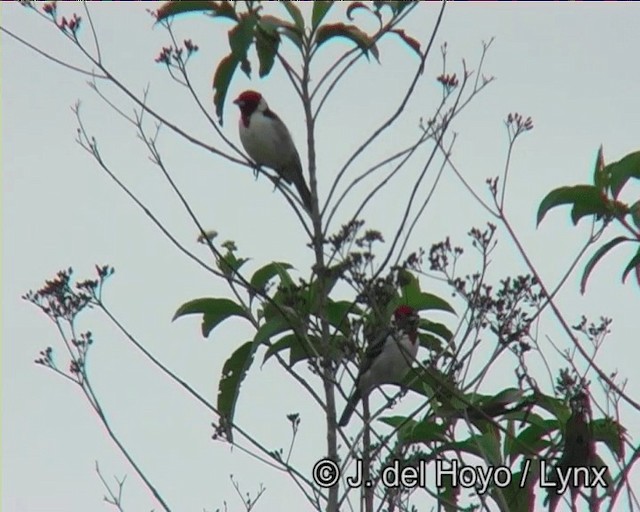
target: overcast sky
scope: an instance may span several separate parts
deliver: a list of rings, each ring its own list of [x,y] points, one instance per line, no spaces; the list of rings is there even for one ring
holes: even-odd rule
[[[170,323],[177,306],[197,296],[228,296],[226,287],[181,255],[75,142],[76,122],[70,107],[79,99],[86,125],[95,136],[106,161],[182,242],[206,259],[208,253],[195,242],[198,233],[136,137],[133,128],[102,103],[80,75],[46,60],[2,33],[2,205],[3,209],[2,362],[2,510],[14,512],[110,510],[101,500],[105,491],[93,469],[97,459],[106,477],[128,475],[123,501],[127,510],[159,509],[112,443],[77,389],[32,361],[49,344],[63,354],[53,324],[19,296],[71,265],[79,278],[91,277],[94,264],[110,264],[117,270],[104,294],[115,315],[149,350],[214,402],[223,361],[253,334],[243,324],[228,324],[204,341],[196,317]],[[505,115],[516,111],[533,118],[535,129],[519,141],[512,159],[507,208],[529,254],[552,289],[588,233],[587,223],[573,229],[566,210],[553,211],[538,230],[534,218],[540,199],[555,186],[587,182],[600,143],[609,162],[640,148],[640,67],[636,64],[640,43],[640,4],[630,3],[461,3],[448,5],[434,48],[448,42],[448,72],[461,74],[461,58],[475,70],[483,42],[495,37],[485,61],[485,74],[497,77],[455,121],[454,162],[472,185],[487,198],[484,180],[503,171],[507,147]],[[287,476],[212,438],[210,414],[153,367],[97,312],[83,316],[80,329],[93,331],[96,341],[88,361],[95,388],[114,428],[174,510],[215,510],[226,501],[231,511],[242,508],[229,477],[232,473],[243,491],[254,494],[262,482],[267,489],[257,510],[304,510],[307,505]],[[304,276],[313,259],[303,232],[282,198],[264,178],[255,181],[249,169],[220,160],[163,130],[158,141],[171,173],[205,226],[236,242],[253,270],[271,260],[290,260]],[[340,166],[376,124],[389,115],[416,68],[417,58],[395,38],[381,44],[381,65],[362,60],[335,91],[318,126],[320,197],[325,198]],[[216,143],[215,135],[188,95],[153,61],[168,38],[162,29],[154,28],[145,3],[90,5],[105,61],[135,94],[150,84],[149,104],[207,143]],[[581,315],[614,317],[611,336],[597,358],[602,369],[628,379],[627,394],[640,398],[637,334],[638,286],[632,279],[622,286],[619,276],[631,254],[622,250],[607,258],[594,272],[584,297],[578,294],[580,272],[573,273],[557,300],[569,323],[576,323]],[[325,449],[322,414],[272,360],[249,373],[236,417],[270,449],[287,448],[291,436],[286,414],[300,411],[303,422],[292,460],[307,474]],[[491,220],[447,170],[412,239],[412,247],[427,247],[449,235],[461,245],[469,228]],[[228,23],[190,15],[174,23],[180,39],[190,38],[201,47],[191,67],[194,88],[213,112],[211,82],[214,66],[226,54]],[[436,50],[402,120],[359,165],[360,170],[416,135],[420,118],[428,118],[442,91],[435,80],[443,66]],[[2,2],[2,26],[65,60],[87,67],[81,56],[53,27],[25,8]],[[260,90],[289,126],[305,158],[303,115],[280,68],[264,80],[237,75],[230,88],[229,100],[248,87]],[[368,225],[391,238],[400,215],[409,179],[391,186],[365,213]],[[524,272],[524,267],[503,231],[490,271],[493,279]],[[423,3],[403,27],[424,44],[428,39],[439,5]],[[487,377],[480,392],[491,393],[515,383],[510,360],[503,371]],[[546,318],[540,330],[562,348],[569,345],[552,318]],[[229,102],[223,132],[237,144],[237,112]],[[335,226],[347,219],[366,190],[362,187],[338,215]],[[347,42],[327,44],[319,69],[347,47]],[[623,408],[625,424],[636,439],[638,414]],[[132,106],[113,89],[104,91],[129,114]],[[425,280],[422,287],[445,295],[449,292],[435,281]],[[559,367],[566,366],[547,344],[549,359]],[[334,20],[345,20],[342,8],[335,7]],[[80,6],[58,5],[68,15]],[[85,26],[80,36],[91,45]],[[631,474],[640,489],[640,473]],[[549,379],[541,374],[548,393]]]

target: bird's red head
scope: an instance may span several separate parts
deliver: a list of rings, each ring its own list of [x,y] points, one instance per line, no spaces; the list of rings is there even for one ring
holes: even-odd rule
[[[237,104],[243,116],[249,116],[257,109],[259,104],[262,99],[262,94],[252,90],[248,90],[241,93],[232,103]]]
[[[398,320],[404,318],[417,315],[415,309],[407,305],[400,305],[395,309],[394,314],[395,319]]]

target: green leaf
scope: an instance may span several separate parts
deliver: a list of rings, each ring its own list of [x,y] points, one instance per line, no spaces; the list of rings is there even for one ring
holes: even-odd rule
[[[320,354],[326,353],[326,348],[322,347],[321,340],[315,337],[309,336],[307,340],[294,335],[295,341],[291,346],[289,362],[292,366],[293,365],[300,361],[304,361],[316,357]],[[330,341],[331,345],[330,348],[335,348],[336,342],[344,342],[344,337],[333,337]]]
[[[562,424],[566,423],[571,415],[571,410],[564,401],[548,395],[540,394],[536,394],[536,400],[535,398],[536,405],[549,412]]]
[[[443,350],[443,344],[441,339],[435,336],[428,334],[418,333],[419,345],[427,349],[431,352],[436,354],[440,354]]]
[[[285,1],[281,3],[285,8],[293,20],[299,32],[303,34],[305,25],[303,16],[302,16],[301,12],[294,2]]]
[[[450,443],[448,447],[449,450],[456,450],[465,451],[470,454],[475,455],[484,460],[490,465],[496,466],[503,465],[499,442],[495,435],[491,433],[485,433],[481,435],[476,435],[472,434],[470,438],[462,441]]]
[[[601,213],[606,213],[606,203],[597,187],[590,185],[577,185],[573,186],[567,186],[558,188],[550,192],[541,202],[538,210],[537,219],[538,226],[548,211],[553,208],[565,204],[573,204],[575,211],[576,205],[580,205],[574,216],[572,211],[572,216],[575,224],[580,217],[587,214],[585,212],[595,209]]]
[[[217,262],[219,270],[227,277],[233,277],[248,260],[248,258],[237,258],[233,250],[228,250],[225,254],[218,258]]]
[[[607,180],[607,175],[604,169],[605,168],[603,152],[603,148],[601,144],[596,157],[593,174],[593,183],[598,189],[602,191],[606,191],[608,179]]]
[[[420,319],[419,329],[430,332],[438,336],[444,340],[450,343],[453,338],[453,334],[444,324],[430,321],[425,319]]]
[[[609,417],[593,420],[590,425],[593,435],[595,441],[604,442],[614,455],[620,460],[624,460],[625,446],[625,438],[624,440],[626,429],[621,425]]]
[[[401,294],[403,302],[409,305],[418,300],[418,298],[421,292],[419,280],[410,272],[404,269],[401,269],[398,274],[398,278],[401,289]]]
[[[533,453],[539,453],[550,445],[549,437],[556,431],[560,430],[560,423],[555,419],[549,419],[533,424],[531,424],[516,437],[511,444],[510,451],[507,453],[514,458],[518,455],[522,455],[529,456]]]
[[[351,333],[351,328],[350,321],[348,315],[349,313],[360,314],[362,313],[360,309],[350,301],[334,301],[329,298],[326,307],[327,319],[330,325],[347,336]]]
[[[282,337],[271,345],[268,348],[263,358],[262,365],[266,363],[269,358],[282,351],[286,350],[290,350],[293,344],[297,342],[297,338],[294,334],[290,334]]]
[[[363,31],[354,25],[349,25],[342,23],[336,23],[334,24],[326,24],[319,28],[316,33],[316,44],[318,48],[331,39],[337,37],[343,37],[352,41],[368,56],[369,50],[378,61],[379,59],[379,53],[373,40]]]
[[[289,322],[283,318],[277,317],[270,320],[265,323],[259,328],[254,337],[253,342],[256,348],[258,345],[267,343],[272,336],[291,330],[292,328]]]
[[[619,236],[602,245],[593,255],[587,263],[584,270],[581,280],[580,288],[581,294],[585,293],[587,281],[591,273],[601,258],[614,247],[623,242],[630,240],[628,237]]]
[[[217,407],[221,416],[225,418],[227,425],[227,433],[230,442],[232,441],[231,426],[234,416],[236,404],[239,397],[240,389],[242,383],[253,361],[254,352],[252,348],[253,344],[250,340],[239,347],[224,364],[218,388]]]
[[[312,29],[315,30],[320,24],[326,15],[333,5],[334,1],[313,1],[312,22]]]
[[[624,283],[629,273],[637,267],[640,266],[640,250],[639,248],[635,255],[629,262],[623,272],[622,278],[622,282]]]
[[[280,269],[291,269],[292,267],[288,262],[272,262],[265,265],[256,271],[250,279],[250,283],[255,290],[265,291],[266,286],[270,280],[279,274]]]
[[[425,443],[429,444],[435,442],[443,442],[446,438],[448,425],[444,424],[437,424],[430,419],[420,421],[413,425],[402,437],[402,441],[409,443]]]
[[[602,216],[611,213],[610,204],[604,196],[600,195],[598,198],[592,197],[586,197],[581,199],[573,205],[571,213],[571,218],[574,225],[576,225],[582,217],[589,216]]]
[[[390,31],[397,35],[422,59],[422,55],[419,41],[407,35],[404,30],[400,29],[394,29]]]
[[[271,15],[265,15],[260,18],[260,25],[267,33],[272,34],[276,33],[280,34],[281,33],[290,39],[298,48],[302,48],[302,34],[295,24],[283,20]]]
[[[317,357],[320,352],[320,342],[315,338],[311,337],[308,341],[300,338],[295,334],[289,334],[279,339],[268,348],[265,354],[262,364],[265,364],[267,360],[276,354],[289,349],[289,364],[294,365],[300,361],[306,360],[310,358]],[[332,341],[334,345],[336,344],[335,337]],[[344,338],[339,339],[343,342]]]
[[[388,2],[392,7],[392,9],[395,15],[399,14],[412,3],[410,2],[409,2],[401,0],[397,0]]]
[[[233,54],[229,54],[220,61],[214,75],[213,83],[213,87],[215,91],[214,96],[214,104],[216,108],[216,115],[221,126],[223,123],[223,117],[224,103],[232,77],[239,63]]]
[[[249,49],[253,43],[255,26],[256,26],[257,20],[255,16],[243,16],[240,22],[239,22],[228,32],[229,43],[232,54],[238,62],[242,62],[247,61],[247,55]]]
[[[288,269],[293,267],[287,263],[282,263],[274,262],[274,266],[276,271],[280,278],[281,285],[286,288],[295,286],[294,282],[291,276],[288,272]]]
[[[219,12],[227,12],[228,10],[225,6],[213,1],[184,1],[175,0],[163,3],[163,5],[156,11],[157,21],[161,21],[170,17],[186,13],[201,12],[209,12],[215,15],[220,15]],[[228,2],[222,2],[222,4],[228,4]],[[233,10],[231,12],[235,14]]]
[[[440,442],[446,439],[447,425],[442,424],[438,424],[429,419],[421,421],[417,421],[412,418],[401,416],[380,417],[381,422],[392,427],[398,431],[398,437],[402,444],[409,443],[425,443]]]
[[[307,298],[310,306],[310,311],[317,314],[320,306],[321,298],[328,297],[331,291],[340,278],[343,265],[337,265],[327,269],[323,279],[316,279],[309,285]]]
[[[171,321],[183,316],[193,314],[203,314],[202,329],[203,336],[207,337],[214,328],[229,317],[234,316],[242,317],[246,319],[247,317],[243,308],[231,300],[223,298],[200,298],[188,302],[179,307]]]
[[[455,314],[457,313],[448,302],[436,295],[425,292],[421,292],[418,296],[411,301],[408,305],[419,311],[430,310],[437,310],[446,311]]]
[[[640,151],[638,151],[627,155],[620,160],[606,166],[605,171],[609,177],[610,185],[613,197],[617,199],[620,192],[628,180],[632,178],[640,180]]]
[[[640,228],[640,200],[637,200],[629,209],[632,220],[637,228]]]
[[[529,512],[535,509],[535,493],[534,489],[539,486],[539,472],[536,468],[539,464],[536,459],[532,459],[528,457],[522,461],[521,467],[527,464],[531,465],[524,476],[522,471],[513,472],[509,485],[500,488],[492,487],[491,494],[497,503],[501,503],[500,495],[506,504],[508,512]],[[524,486],[521,488],[521,482],[523,478],[525,479]]]
[[[259,61],[259,76],[262,78],[268,75],[273,67],[280,43],[280,38],[276,29],[267,27],[263,24],[263,20],[260,20],[256,32],[256,50]]]

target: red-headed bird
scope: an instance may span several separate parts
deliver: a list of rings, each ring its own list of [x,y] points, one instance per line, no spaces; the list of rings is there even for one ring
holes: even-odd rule
[[[240,139],[245,150],[258,166],[265,166],[271,168],[287,183],[295,186],[307,211],[311,213],[311,194],[304,178],[300,158],[290,133],[286,126],[276,114],[270,110],[267,103],[260,93],[250,90],[242,92],[234,102],[239,107],[241,114],[239,125],[239,131]]]
[[[400,383],[407,374],[417,354],[419,344],[417,331],[419,321],[419,317],[416,310],[406,305],[401,305],[394,310],[395,329],[390,327],[388,332],[383,333],[378,340],[368,347],[363,358],[355,384],[354,390],[349,398],[344,411],[339,421],[339,426],[343,427],[347,425],[358,403],[362,397],[367,395],[375,388],[383,384],[394,383]]]

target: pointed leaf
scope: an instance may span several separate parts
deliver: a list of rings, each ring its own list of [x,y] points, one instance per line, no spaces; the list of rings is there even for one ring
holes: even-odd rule
[[[287,263],[282,263],[274,262],[274,267],[280,278],[281,285],[286,288],[294,286],[294,282],[291,276],[288,271],[289,268],[293,268]]]
[[[410,48],[414,50],[416,54],[420,57],[422,57],[421,49],[420,46],[420,42],[414,38],[407,35],[404,30],[400,29],[394,29],[390,32],[397,34]]]
[[[325,348],[321,346],[321,340],[313,336],[309,336],[308,339],[302,339],[294,334],[295,341],[292,343],[290,353],[289,363],[293,365],[300,361],[305,361],[311,358],[317,358],[319,354],[327,352]],[[345,338],[331,337],[332,349],[338,340],[339,339],[343,341]]]
[[[268,321],[259,328],[254,337],[253,342],[256,348],[259,345],[268,342],[272,336],[291,330],[291,326],[289,322],[282,318],[275,318]]]
[[[632,178],[640,181],[640,151],[638,151],[627,155],[620,160],[606,166],[605,171],[609,177],[612,194],[614,198],[617,198],[620,192],[628,180]]]
[[[165,2],[156,12],[157,21],[161,21],[170,17],[186,13],[203,12],[213,13],[213,15],[230,17],[236,19],[233,7],[229,13],[229,2],[201,1],[186,1],[172,0],[174,1]]]
[[[634,269],[636,269],[636,273],[640,276],[640,247],[635,255],[629,262],[623,271],[622,280],[623,284],[625,282],[628,274]]]
[[[398,274],[398,278],[401,288],[401,294],[403,302],[409,305],[411,305],[418,300],[421,292],[419,281],[416,276],[407,270],[401,269]]]
[[[293,268],[288,262],[272,262],[265,265],[256,271],[251,278],[250,283],[256,290],[264,290],[268,282],[277,275],[279,275],[279,267],[287,270]]]
[[[291,17],[294,21],[296,26],[300,33],[304,33],[305,22],[304,24],[304,19],[300,10],[295,4],[295,2],[282,2],[281,5],[283,5]]]
[[[529,455],[532,453],[539,453],[551,444],[549,439],[552,434],[560,429],[560,423],[555,419],[548,419],[538,423],[532,424],[525,429],[519,434],[511,445],[511,449],[508,454],[514,458],[519,455]]]
[[[284,350],[290,350],[292,346],[297,340],[296,335],[291,334],[284,336],[268,347],[263,359],[262,364],[263,365],[274,355]]]
[[[565,204],[602,204],[603,202],[600,191],[594,186],[588,185],[576,185],[574,186],[567,186],[558,188],[548,193],[546,197],[541,202],[538,210],[537,219],[538,226],[548,211],[553,208]]]
[[[411,302],[408,305],[419,311],[430,310],[437,310],[446,311],[455,314],[456,313],[452,306],[445,300],[433,294],[425,292],[421,292],[418,297],[417,297]]]
[[[256,16],[248,16],[244,15],[241,19],[228,33],[229,44],[232,53],[236,59],[240,62],[247,60],[248,49],[253,45],[254,31],[257,21]]]
[[[632,220],[637,228],[640,228],[640,200],[637,200],[629,209],[630,215],[631,213]]]
[[[334,301],[329,298],[326,307],[327,319],[330,325],[344,334],[348,336],[350,332],[350,321],[348,315],[350,313],[361,314],[361,310],[350,301]]]
[[[236,404],[239,397],[240,389],[242,383],[253,361],[253,344],[250,340],[239,347],[224,364],[218,388],[217,405],[218,410],[221,416],[224,417],[228,426],[227,433],[230,441],[232,440],[231,431],[231,426],[234,416]]]
[[[440,337],[445,341],[450,342],[453,338],[453,334],[444,324],[430,321],[425,319],[420,319],[419,329],[430,332]]]
[[[605,166],[603,152],[603,147],[604,146],[600,145],[596,158],[593,175],[593,183],[598,189],[602,191],[606,191],[607,183],[607,175],[605,171]]]
[[[586,264],[581,280],[580,290],[582,295],[585,293],[587,281],[591,273],[601,258],[614,247],[623,242],[630,240],[629,238],[620,236],[611,240],[599,248],[598,249]]]
[[[597,441],[604,442],[614,455],[620,460],[624,460],[625,448],[625,437],[626,429],[612,418],[605,418],[597,419],[592,421],[590,426],[592,431],[594,440]]]
[[[333,5],[334,1],[313,1],[312,22],[312,29],[315,30],[320,24],[326,15]]]
[[[390,426],[398,430],[398,435],[399,439],[403,444],[408,443],[424,443],[428,444],[445,440],[448,426],[444,424],[438,424],[430,420],[420,421],[401,416],[380,417],[381,422]]]
[[[336,23],[334,24],[326,24],[319,28],[316,33],[316,45],[319,47],[329,40],[335,37],[344,37],[352,41],[368,56],[369,50],[378,61],[379,53],[373,40],[363,31],[354,25],[349,25],[342,23]]]
[[[309,285],[307,298],[310,306],[310,311],[317,314],[321,303],[321,299],[329,296],[331,291],[340,278],[342,266],[338,264],[337,266],[328,268],[323,280],[317,279],[315,280]]]
[[[261,19],[255,34],[256,36],[255,46],[259,61],[259,76],[262,78],[268,75],[273,67],[280,43],[280,38],[278,32],[274,29],[270,31],[263,23]]]
[[[265,15],[260,18],[260,26],[269,34],[275,33],[282,34],[289,38],[299,49],[302,45],[302,34],[295,24],[286,21],[271,15]]]
[[[547,395],[537,393],[535,401],[538,406],[549,412],[562,424],[566,423],[571,415],[571,410],[563,400]]]
[[[236,316],[247,318],[244,309],[233,301],[223,298],[200,298],[188,302],[182,305],[175,313],[172,321],[183,316],[193,314],[203,314],[202,329],[203,336],[207,337],[214,328],[229,317]]]
[[[238,61],[232,53],[221,60],[216,70],[213,81],[213,87],[215,91],[214,96],[214,104],[216,108],[216,114],[221,126],[223,123],[223,118],[224,102],[227,94],[228,88],[234,73],[238,65]]]
[[[582,198],[574,203],[571,213],[571,218],[574,225],[577,225],[580,219],[586,216],[595,216],[597,217],[612,213],[610,208],[611,204],[607,198],[602,193],[597,197],[591,196]]]
[[[425,348],[431,352],[435,354],[439,354],[443,352],[443,345],[442,340],[434,336],[429,334],[419,333],[418,336],[419,341],[419,345]]]
[[[485,433],[481,435],[471,435],[471,437],[462,441],[450,443],[448,447],[449,450],[456,450],[465,451],[470,454],[474,455],[486,461],[489,465],[498,466],[503,464],[502,458],[500,452],[499,442],[495,435],[490,433]]]
[[[239,270],[248,260],[247,258],[238,258],[233,251],[229,250],[217,260],[218,267],[221,272],[226,276],[231,277],[235,275]]]

